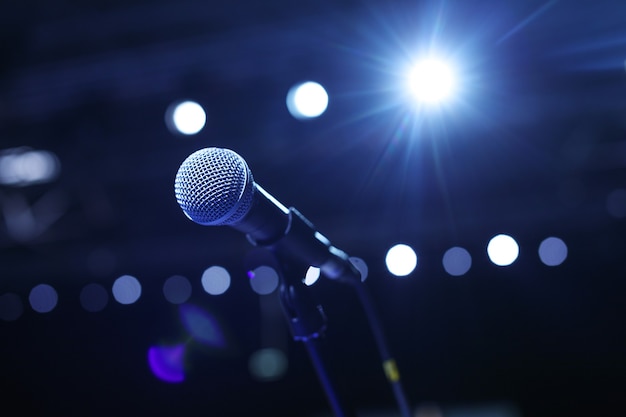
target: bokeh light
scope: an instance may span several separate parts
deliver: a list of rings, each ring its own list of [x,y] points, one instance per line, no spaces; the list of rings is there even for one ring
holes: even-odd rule
[[[277,271],[270,267],[262,265],[248,272],[249,282],[253,291],[260,295],[269,295],[277,289],[279,282],[279,277]]]
[[[328,106],[328,95],[325,89],[318,83],[309,81],[294,86],[288,91],[286,103],[289,111],[292,116],[298,119],[306,119],[318,117],[324,113]]]
[[[516,241],[511,236],[503,234],[500,234],[493,237],[489,242],[487,248],[488,256],[492,263],[499,266],[507,266],[512,264],[517,258],[519,254],[519,247]]]
[[[199,133],[204,127],[206,123],[206,114],[201,105],[193,101],[184,101],[171,105],[166,112],[166,124],[171,131],[185,135],[193,135]]]
[[[202,275],[201,281],[203,288],[208,294],[215,295],[220,295],[224,293],[229,289],[231,282],[231,278],[229,272],[224,268],[220,266],[212,266],[205,270]]]
[[[278,349],[272,348],[265,348],[257,351],[252,354],[249,360],[249,370],[251,375],[258,380],[263,381],[274,381],[283,377],[287,371],[288,365],[288,361],[284,352]]]
[[[33,288],[30,292],[29,297],[29,301],[31,306],[34,311],[41,313],[46,313],[52,311],[56,306],[58,302],[58,295],[56,291],[52,286],[45,284],[39,284]]]
[[[115,280],[112,289],[115,300],[122,304],[126,305],[135,303],[140,298],[142,290],[141,284],[139,282],[135,277],[128,275],[123,275]]]
[[[353,266],[358,270],[361,275],[361,282],[363,282],[367,279],[369,272],[369,271],[368,267],[366,263],[363,259],[356,257],[350,257],[349,259]]]
[[[185,380],[184,369],[184,358],[187,347],[183,344],[171,346],[153,346],[148,349],[148,362],[151,370],[156,377],[166,382],[173,383],[179,383]]]
[[[620,219],[626,217],[626,189],[616,189],[611,192],[608,196],[606,202],[606,208],[610,215],[616,218]]]
[[[167,301],[173,304],[181,304],[187,302],[191,296],[192,292],[192,288],[191,284],[187,278],[179,275],[175,275],[168,278],[165,282],[163,286],[163,292],[165,297]]]
[[[195,340],[205,345],[218,348],[226,347],[226,340],[217,319],[213,315],[201,308],[197,306],[189,304],[181,304],[179,309],[181,320],[185,328]]]
[[[548,266],[557,266],[563,263],[567,257],[568,251],[566,244],[562,239],[555,237],[549,237],[544,240],[541,243],[538,250],[541,261]]]
[[[305,277],[303,281],[304,285],[311,286],[317,282],[321,275],[321,271],[320,268],[316,267],[310,266],[307,271]]]
[[[24,307],[21,298],[17,294],[11,293],[4,293],[0,298],[0,319],[7,321],[13,321],[18,319],[22,315],[24,311]]]
[[[406,276],[413,272],[417,265],[417,256],[414,250],[409,246],[405,244],[397,244],[389,249],[386,256],[385,261],[388,271],[394,275],[400,277]]]
[[[445,252],[442,261],[445,271],[452,276],[461,276],[467,273],[471,267],[472,261],[471,255],[469,253],[466,249],[459,247],[452,247]]]
[[[80,294],[80,302],[82,306],[86,311],[93,312],[97,312],[101,311],[105,308],[108,303],[109,296],[107,291],[102,285],[94,283],[90,283],[83,287]]]
[[[56,155],[49,151],[35,150],[25,147],[6,150],[0,154],[0,184],[16,186],[24,186],[52,181],[58,176],[60,169],[60,164]]]

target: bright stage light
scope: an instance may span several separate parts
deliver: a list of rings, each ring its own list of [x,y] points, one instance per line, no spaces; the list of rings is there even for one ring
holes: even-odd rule
[[[192,101],[186,101],[172,104],[166,113],[166,123],[170,130],[185,135],[194,135],[200,132],[204,127],[206,123],[206,113],[200,104]]]
[[[489,258],[495,265],[502,266],[509,266],[518,258],[519,252],[519,247],[515,239],[508,235],[500,234],[490,240],[487,247],[487,251]]]
[[[437,59],[431,58],[417,62],[412,68],[409,75],[409,85],[412,93],[418,102],[430,104],[439,103],[450,97],[454,89],[455,81],[453,72],[448,64]]]
[[[318,83],[309,81],[297,85],[291,88],[288,93],[286,102],[289,111],[292,116],[298,119],[307,119],[317,117],[324,113],[327,108],[329,99],[326,90]]]
[[[408,275],[413,272],[417,265],[417,256],[414,250],[410,246],[403,244],[398,244],[389,249],[386,256],[385,261],[388,271],[398,277],[403,277]]]

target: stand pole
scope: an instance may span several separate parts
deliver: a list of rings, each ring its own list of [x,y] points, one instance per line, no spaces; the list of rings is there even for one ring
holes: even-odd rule
[[[294,340],[304,343],[319,380],[324,390],[335,417],[353,417],[354,413],[348,413],[342,403],[333,384],[322,358],[317,345],[318,339],[326,329],[326,317],[321,307],[313,305],[305,295],[305,291],[299,291],[298,287],[285,283],[283,278],[280,296],[282,307],[288,321]]]
[[[372,333],[377,345],[386,377],[391,387],[393,392],[402,417],[411,417],[411,412],[408,400],[403,389],[398,368],[387,344],[382,325],[366,286],[359,282],[354,282],[354,286],[368,320]]]

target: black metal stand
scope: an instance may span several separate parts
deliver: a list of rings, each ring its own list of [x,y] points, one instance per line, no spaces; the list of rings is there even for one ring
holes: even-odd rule
[[[326,317],[321,306],[312,304],[310,298],[298,285],[291,285],[283,279],[280,297],[284,312],[288,321],[294,340],[304,343],[319,380],[324,390],[335,417],[349,417],[355,415],[349,412],[341,401],[329,375],[318,348],[318,340],[326,328]]]
[[[377,345],[383,368],[386,377],[391,387],[402,417],[411,417],[410,405],[404,391],[395,359],[391,354],[386,339],[379,317],[366,287],[362,282],[354,282],[353,285],[366,315],[372,332]]]
[[[319,338],[324,334],[327,324],[326,317],[320,305],[313,303],[311,299],[311,292],[303,283],[300,278],[309,266],[283,252],[278,254],[270,250],[259,256],[270,263],[280,276],[281,288],[280,298],[283,312],[288,322],[294,340],[304,343],[312,363],[332,409],[335,417],[351,417],[355,415],[353,411],[349,413],[340,399],[323,362],[318,348]],[[402,417],[411,417],[411,413],[409,403],[403,389],[397,365],[388,347],[381,322],[366,287],[360,280],[349,277],[337,281],[350,285],[354,288],[365,314],[377,346],[386,378],[391,387]],[[257,264],[260,259],[256,259],[253,263]]]
[[[293,340],[303,343],[313,366],[318,379],[323,389],[329,404],[335,417],[356,417],[354,410],[349,410],[341,399],[324,362],[321,350],[321,339],[327,327],[327,318],[321,306],[313,300],[310,288],[306,287],[302,281],[307,265],[285,254],[279,255],[269,249],[260,247],[249,251],[246,256],[245,266],[248,271],[252,271],[259,266],[264,265],[269,266],[277,272],[280,280],[280,289],[279,298],[283,314],[287,321]]]

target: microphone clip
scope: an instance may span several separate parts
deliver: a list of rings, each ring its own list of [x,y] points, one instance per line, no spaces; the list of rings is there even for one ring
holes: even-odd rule
[[[297,286],[291,285],[284,283],[280,289],[280,296],[284,314],[287,319],[292,336],[295,341],[307,342],[313,339],[317,339],[324,335],[327,328],[327,318],[321,305],[314,305],[303,291],[299,291]]]

